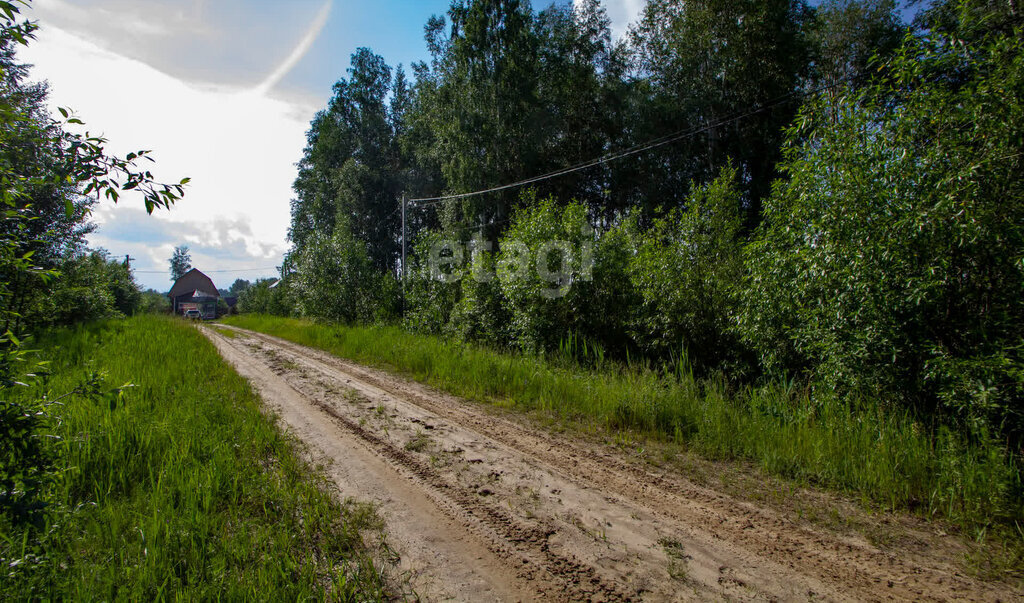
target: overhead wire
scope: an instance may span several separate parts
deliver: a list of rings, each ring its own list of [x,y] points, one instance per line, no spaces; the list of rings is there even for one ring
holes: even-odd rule
[[[202,271],[208,273],[224,273],[247,272],[252,272],[270,270],[277,270],[276,266],[271,267],[255,268],[229,269],[209,270]],[[163,273],[167,273],[169,270],[134,270],[133,268],[132,272],[137,273],[152,274]]]
[[[507,184],[473,192],[420,198],[412,198],[405,200],[415,207],[427,207],[450,200],[467,198],[510,189],[570,174],[676,142],[749,117],[758,113],[772,109],[792,99],[803,98],[849,82],[863,76],[857,75],[852,77],[843,78],[828,85],[801,92],[793,91],[777,97],[754,108],[706,125],[686,128],[664,136],[647,141],[621,151],[613,153],[582,163]]]

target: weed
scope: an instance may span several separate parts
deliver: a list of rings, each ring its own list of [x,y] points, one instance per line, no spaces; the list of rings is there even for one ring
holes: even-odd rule
[[[658,542],[663,548],[669,560],[668,567],[668,572],[671,578],[681,581],[686,582],[690,580],[687,568],[687,561],[693,557],[686,554],[682,545],[679,541],[673,539],[661,538]]]
[[[230,339],[234,339],[238,337],[238,333],[231,329],[218,325],[213,325],[213,327],[217,333],[225,337]]]
[[[424,451],[432,442],[429,436],[428,436],[420,430],[417,434],[404,445],[404,449],[409,451],[418,452]]]

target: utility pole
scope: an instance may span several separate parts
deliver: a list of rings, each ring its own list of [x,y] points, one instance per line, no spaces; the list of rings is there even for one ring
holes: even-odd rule
[[[134,260],[138,258],[133,258],[126,254],[125,256],[125,260],[124,264],[126,268],[130,270],[130,263],[133,259]]]
[[[406,257],[407,259],[406,250],[407,247],[406,242],[407,235],[406,224],[406,207],[407,203],[405,194],[403,194],[401,209],[402,231],[402,258],[401,262],[402,278],[402,316],[405,317],[406,309],[406,278],[407,270]]]

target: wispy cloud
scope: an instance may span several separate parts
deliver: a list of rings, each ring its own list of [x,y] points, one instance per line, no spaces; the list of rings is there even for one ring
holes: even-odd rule
[[[236,278],[249,279],[274,276],[282,260],[282,250],[279,246],[254,240],[251,235],[251,224],[244,218],[217,218],[205,223],[172,221],[166,216],[150,216],[142,210],[131,207],[102,208],[97,217],[103,221],[102,227],[89,239],[92,246],[106,249],[118,256],[128,255],[132,256],[137,278],[145,287],[166,290],[171,285],[167,263],[177,245],[189,246],[193,266],[208,272],[218,286],[225,288]]]
[[[333,0],[328,0],[320,10],[312,24],[299,43],[285,60],[265,79],[254,90],[259,94],[265,94],[275,87],[302,59],[308,52],[321,33],[330,15]]]
[[[33,4],[33,15],[60,26],[74,25],[82,31],[93,31],[95,39],[104,39],[109,33],[114,32],[121,36],[144,37],[162,37],[185,32],[194,34],[206,27],[191,11],[183,11],[180,5],[176,7],[136,3],[85,6],[65,0],[36,0]]]
[[[307,47],[312,46],[316,36],[310,36],[310,21],[333,0],[292,0],[277,3],[248,0],[219,0],[212,2],[197,0],[34,0],[29,16],[40,20],[44,28],[56,27],[118,54],[138,60],[184,81],[226,84],[252,88],[264,81],[285,56],[294,56],[296,40],[301,40]],[[303,53],[292,60],[289,70],[302,58]]]

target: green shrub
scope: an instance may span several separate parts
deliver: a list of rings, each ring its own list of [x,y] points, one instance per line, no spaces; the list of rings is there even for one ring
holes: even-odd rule
[[[279,279],[275,278],[258,279],[255,283],[240,294],[237,306],[239,311],[243,313],[259,313],[280,316],[290,316],[296,313],[296,306],[290,278]]]
[[[104,250],[75,253],[57,265],[58,276],[46,285],[35,288],[25,311],[28,326],[69,325],[98,319],[133,315],[141,309],[142,293],[124,263],[111,257]]]
[[[574,203],[561,207],[551,198],[538,202],[529,196],[524,199],[526,205],[513,213],[512,222],[499,243],[497,276],[511,316],[511,333],[515,344],[528,351],[549,351],[557,348],[560,341],[571,333],[579,331],[587,316],[583,261],[579,252],[587,225],[585,205]],[[554,271],[544,277],[540,270]]]
[[[745,253],[750,273],[740,325],[741,333],[768,369],[806,372],[825,390],[851,394],[878,403],[904,403],[926,411],[938,408],[968,421],[976,434],[982,424],[1021,434],[1024,405],[1024,213],[1020,144],[1024,131],[1024,44],[1019,34],[972,45],[942,34],[907,39],[874,87],[820,97],[809,103],[790,132],[783,167],[787,179],[777,184],[758,237]]]
[[[462,341],[475,341],[498,347],[509,345],[511,338],[508,305],[496,276],[496,252],[486,250],[482,238],[478,236],[471,240],[467,250],[466,267],[462,272],[463,276],[460,282],[459,298],[448,319],[446,333]]]
[[[393,275],[376,271],[363,243],[354,237],[344,222],[340,222],[330,236],[314,232],[296,258],[296,270],[292,284],[298,313],[304,316],[345,322],[383,320],[392,318],[397,314],[398,288]]]
[[[741,194],[735,169],[727,166],[716,180],[706,186],[695,187],[685,209],[672,211],[667,217],[655,221],[652,228],[642,234],[629,267],[629,276],[639,295],[640,304],[632,315],[631,330],[640,349],[653,358],[664,358],[684,353],[699,372],[720,367],[729,360],[737,358],[739,346],[731,326],[737,311],[737,301],[743,276],[740,206]]]
[[[414,254],[409,258],[410,266],[406,276],[406,312],[405,325],[415,332],[437,334],[446,332],[453,311],[460,299],[463,268],[461,260],[455,265],[439,267],[441,274],[431,274],[430,258],[432,249],[436,249],[445,241],[458,242],[461,246],[461,240],[450,233],[429,230],[421,234],[414,246]],[[443,257],[450,257],[447,252]]]

